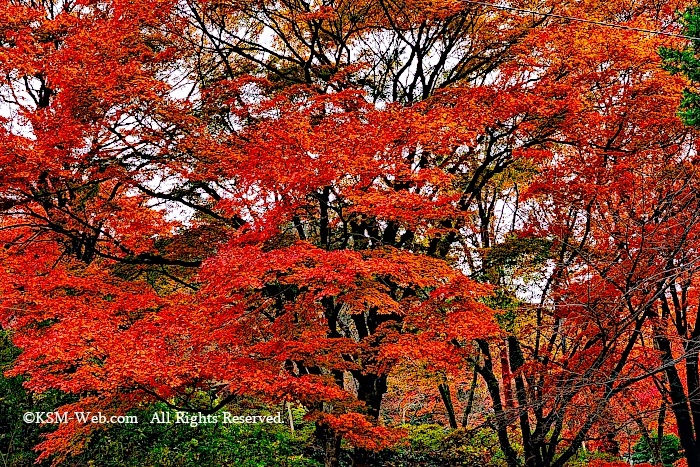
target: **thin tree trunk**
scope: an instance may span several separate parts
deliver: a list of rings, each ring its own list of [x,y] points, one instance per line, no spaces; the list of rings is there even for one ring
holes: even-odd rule
[[[466,429],[469,417],[473,409],[473,404],[475,393],[476,388],[478,380],[478,372],[475,366],[473,373],[473,375],[469,391],[467,403],[463,413],[461,426]]]
[[[638,428],[642,439],[646,442],[650,449],[650,452],[652,457],[653,465],[662,465],[661,457],[660,452],[660,438],[653,439],[649,431],[643,422],[640,416],[635,414],[630,414]],[[636,411],[636,407],[631,407]]]
[[[658,457],[659,461],[661,460],[661,450],[664,433],[665,422],[667,406],[664,401],[661,406],[658,418],[657,425],[657,435],[655,445],[654,447],[655,453]]]
[[[455,414],[455,411],[451,397],[449,385],[445,383],[438,384],[439,391],[447,412],[449,423],[450,428],[457,429],[458,427]]]

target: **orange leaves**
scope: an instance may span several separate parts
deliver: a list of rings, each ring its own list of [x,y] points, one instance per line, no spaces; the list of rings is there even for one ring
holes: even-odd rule
[[[329,427],[336,433],[340,435],[354,446],[368,450],[375,451],[389,447],[400,442],[405,435],[405,430],[401,429],[393,429],[374,425],[363,415],[356,413],[349,413],[336,416],[328,414],[325,414],[319,417],[319,422]]]
[[[458,306],[459,296],[473,300],[489,292],[489,288],[470,281],[443,261],[389,248],[369,252],[341,251],[325,251],[302,241],[289,247],[266,252],[255,246],[236,247],[232,245],[224,250],[217,258],[209,261],[201,274],[201,279],[208,284],[204,290],[207,294],[226,295],[238,290],[263,289],[267,283],[274,282],[307,290],[313,300],[319,300],[328,296],[336,297],[339,302],[358,312],[374,307],[381,313],[399,312],[415,300],[423,301],[419,294],[415,299],[407,295],[402,305],[389,295],[392,283],[402,288],[437,289],[432,294],[434,306],[455,299],[453,306]],[[213,281],[223,273],[222,279]]]
[[[376,425],[388,376],[407,369],[453,375],[487,359],[474,358],[471,341],[505,337],[484,299],[498,289],[501,321],[512,337],[532,304],[519,302],[506,283],[534,287],[529,274],[544,276],[544,294],[521,342],[526,355],[513,373],[544,382],[533,394],[559,391],[567,371],[584,374],[603,346],[596,336],[619,331],[621,312],[655,295],[654,282],[663,281],[670,238],[680,238],[693,216],[668,208],[668,198],[693,207],[692,168],[684,163],[686,134],[674,115],[681,81],[658,70],[654,51],[662,41],[622,31],[603,33],[590,27],[446,0],[319,2],[82,1],[79,8],[55,15],[7,1],[0,3],[0,72],[9,79],[0,92],[10,107],[0,133],[0,201],[3,211],[0,287],[6,308],[0,314],[25,351],[15,371],[29,374],[33,390],[53,388],[112,397],[128,393],[178,404],[194,391],[248,395],[264,400],[295,399],[307,404],[318,420],[356,446],[372,450],[395,442],[399,433]],[[599,3],[549,4],[593,19],[629,8],[620,4],[598,13]],[[496,255],[516,230],[548,241],[542,249],[503,248],[500,264]],[[639,5],[630,24],[645,25],[653,16],[653,5]],[[629,354],[636,375],[647,361],[636,351]],[[508,356],[503,355],[503,377],[507,377]]]
[[[436,200],[428,198],[417,193],[372,190],[368,193],[363,190],[348,195],[348,201],[353,205],[348,209],[348,213],[355,213],[367,215],[374,215],[382,219],[400,222],[403,225],[414,225],[429,224],[434,221],[449,218],[458,218],[462,216],[461,212],[453,206],[454,197],[440,197]]]
[[[41,451],[38,461],[46,459],[55,454],[52,460],[55,465],[68,459],[84,451],[92,438],[100,431],[108,428],[108,424],[92,423],[80,423],[75,416],[75,412],[89,413],[93,415],[101,412],[107,420],[112,416],[126,414],[125,405],[135,402],[128,397],[100,397],[90,396],[76,403],[56,408],[56,412],[66,415],[72,419],[67,423],[61,423],[56,431],[47,434],[45,439],[36,447]]]

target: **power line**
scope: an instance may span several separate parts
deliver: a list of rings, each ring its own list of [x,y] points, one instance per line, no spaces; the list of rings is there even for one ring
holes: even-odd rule
[[[593,20],[551,13],[546,13],[534,10],[507,6],[475,0],[459,0],[465,3],[475,4],[499,9],[519,12],[533,14],[541,16],[550,17],[585,23],[606,27],[640,32],[648,34],[661,35],[678,38],[700,41],[700,37],[696,37],[685,35],[655,30],[652,30]]]

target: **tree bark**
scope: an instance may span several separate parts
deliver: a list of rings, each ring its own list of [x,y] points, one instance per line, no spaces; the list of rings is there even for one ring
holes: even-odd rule
[[[324,467],[340,467],[340,452],[342,437],[336,433],[328,426],[321,424],[316,424],[315,437],[321,442],[321,446],[324,452]]]
[[[663,353],[663,360],[666,370],[669,386],[669,395],[672,402],[671,407],[676,419],[679,437],[689,466],[700,466],[700,457],[698,456],[697,443],[688,402],[683,386],[682,381],[674,364],[673,359],[671,346],[669,340],[664,337],[656,337],[655,341],[658,347]]]
[[[438,384],[439,391],[447,412],[449,423],[450,429],[457,429],[458,427],[456,419],[454,406],[451,397],[449,385],[445,383]]]

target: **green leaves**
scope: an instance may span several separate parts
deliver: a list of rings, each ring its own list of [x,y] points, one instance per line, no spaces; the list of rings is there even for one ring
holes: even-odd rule
[[[660,447],[661,459],[665,467],[669,467],[683,457],[682,452],[682,447],[678,436],[671,434],[666,434],[661,440]],[[655,459],[652,453],[652,448],[649,444],[646,438],[641,438],[633,447],[633,452],[632,459],[635,464],[640,463],[653,463]],[[658,437],[651,437],[650,441],[653,443],[658,443]]]
[[[700,128],[700,96],[698,92],[698,86],[700,86],[700,39],[692,40],[690,44],[681,49],[662,47],[658,52],[664,60],[663,67],[672,74],[681,74],[689,80],[689,86],[683,91],[679,113],[684,122],[688,125]],[[700,37],[700,6],[691,6],[684,13],[681,23],[684,27],[684,34],[693,37]]]

